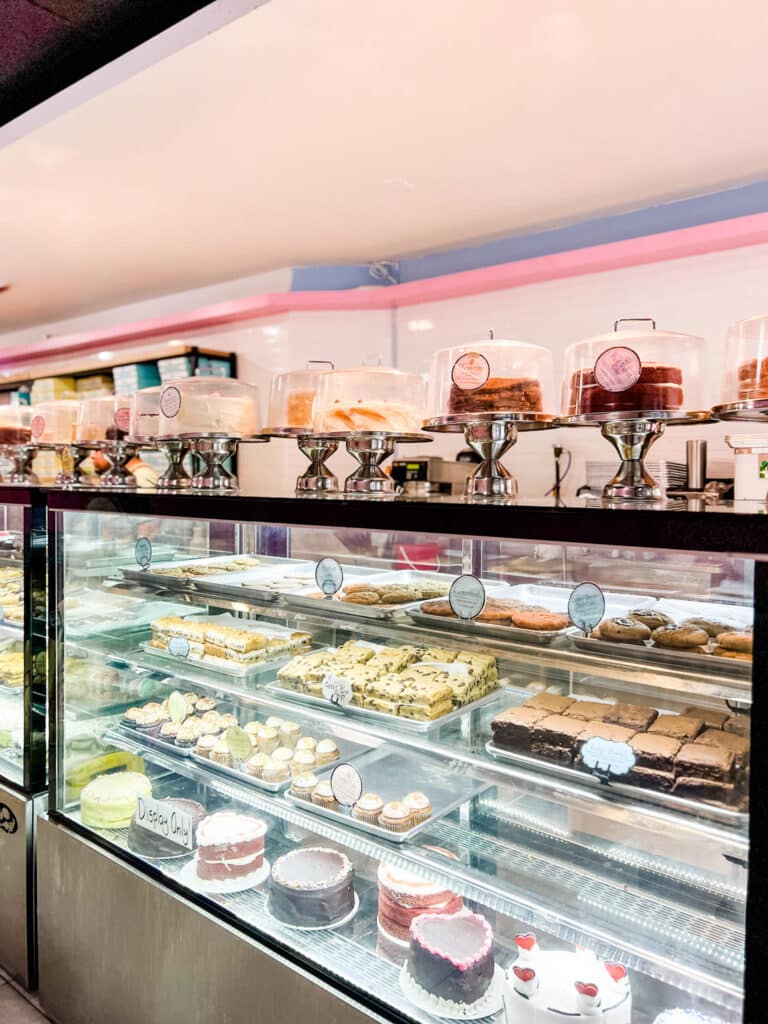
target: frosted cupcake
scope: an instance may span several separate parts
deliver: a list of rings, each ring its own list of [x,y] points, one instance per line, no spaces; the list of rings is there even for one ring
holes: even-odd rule
[[[270,754],[279,747],[279,736],[277,728],[265,725],[258,729],[257,735],[259,751],[266,754]]]
[[[339,806],[334,796],[329,782],[321,781],[313,790],[311,798],[312,802],[321,807],[337,810]]]
[[[372,793],[367,793],[362,795],[358,802],[354,805],[353,812],[354,817],[361,821],[374,825],[378,823],[378,819],[384,808],[384,802],[378,794]]]
[[[403,803],[410,812],[413,824],[421,823],[429,818],[432,813],[432,806],[427,796],[423,792],[415,791],[406,795],[403,799]]]
[[[312,794],[318,783],[317,777],[311,772],[306,772],[294,777],[291,788],[291,792],[295,797],[308,800],[311,799]]]
[[[320,740],[317,744],[315,753],[318,765],[322,766],[330,763],[339,758],[339,750],[337,745],[333,739],[327,738]]]
[[[402,801],[394,801],[385,804],[379,816],[378,821],[379,826],[389,831],[399,833],[407,831],[412,826],[412,817],[410,811]]]

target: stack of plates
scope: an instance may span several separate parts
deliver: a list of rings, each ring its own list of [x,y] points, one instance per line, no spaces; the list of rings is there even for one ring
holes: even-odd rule
[[[685,488],[687,481],[687,468],[685,463],[665,461],[658,462],[645,462],[646,469],[657,482],[661,488],[675,490]],[[599,490],[615,476],[618,466],[618,462],[586,461],[586,473],[587,483],[591,489]]]

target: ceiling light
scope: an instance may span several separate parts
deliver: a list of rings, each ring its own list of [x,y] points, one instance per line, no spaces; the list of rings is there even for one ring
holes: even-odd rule
[[[172,340],[167,343],[168,347],[184,347],[184,342],[180,340]]]
[[[107,362],[113,359],[115,354],[111,351],[100,351],[97,355],[98,359],[103,362]]]
[[[416,319],[408,321],[408,329],[413,332],[421,332],[433,329],[434,325],[433,321],[426,319]]]
[[[280,330],[279,326],[272,325],[268,325],[261,328],[262,333],[264,336],[273,338],[276,337],[280,334]]]

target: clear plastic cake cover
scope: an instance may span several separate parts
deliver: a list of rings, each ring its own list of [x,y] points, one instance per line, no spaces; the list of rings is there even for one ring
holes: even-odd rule
[[[732,324],[729,328],[726,349],[726,362],[722,402],[727,404],[746,401],[768,401],[768,315],[758,315]]]
[[[155,386],[136,391],[131,395],[130,404],[129,437],[151,440],[159,434],[160,400],[163,386]]]
[[[313,431],[319,433],[382,432],[400,434],[420,432],[424,418],[426,391],[425,380],[421,375],[383,367],[363,367],[352,369],[337,370],[319,375],[313,417]]]
[[[498,339],[474,342],[439,350],[433,356],[428,391],[427,414],[430,421],[447,417],[480,417],[511,413],[532,416],[553,415],[555,410],[552,357],[549,349],[519,341]]]
[[[56,400],[36,404],[32,410],[31,430],[33,441],[42,444],[71,444],[75,438],[80,402],[76,400]]]
[[[706,384],[704,339],[696,336],[657,329],[652,319],[616,320],[613,331],[572,344],[565,352],[561,413],[563,417],[577,417],[599,422],[640,414],[647,418],[706,411],[712,404],[704,395]]]
[[[158,436],[171,438],[184,436],[197,437],[212,435],[234,438],[254,436],[262,429],[258,388],[230,378],[199,377],[179,380],[165,384],[161,390]]]
[[[317,363],[306,368],[275,375],[272,379],[267,430],[273,431],[311,431],[313,423],[313,406],[319,378],[323,374],[333,370],[333,363]]]
[[[30,424],[32,416],[31,406],[9,405],[0,407],[0,445],[17,445],[30,443],[31,438]]]
[[[84,398],[80,403],[76,428],[76,442],[84,443],[123,440],[127,436],[130,422],[130,398],[124,394],[98,397]]]

